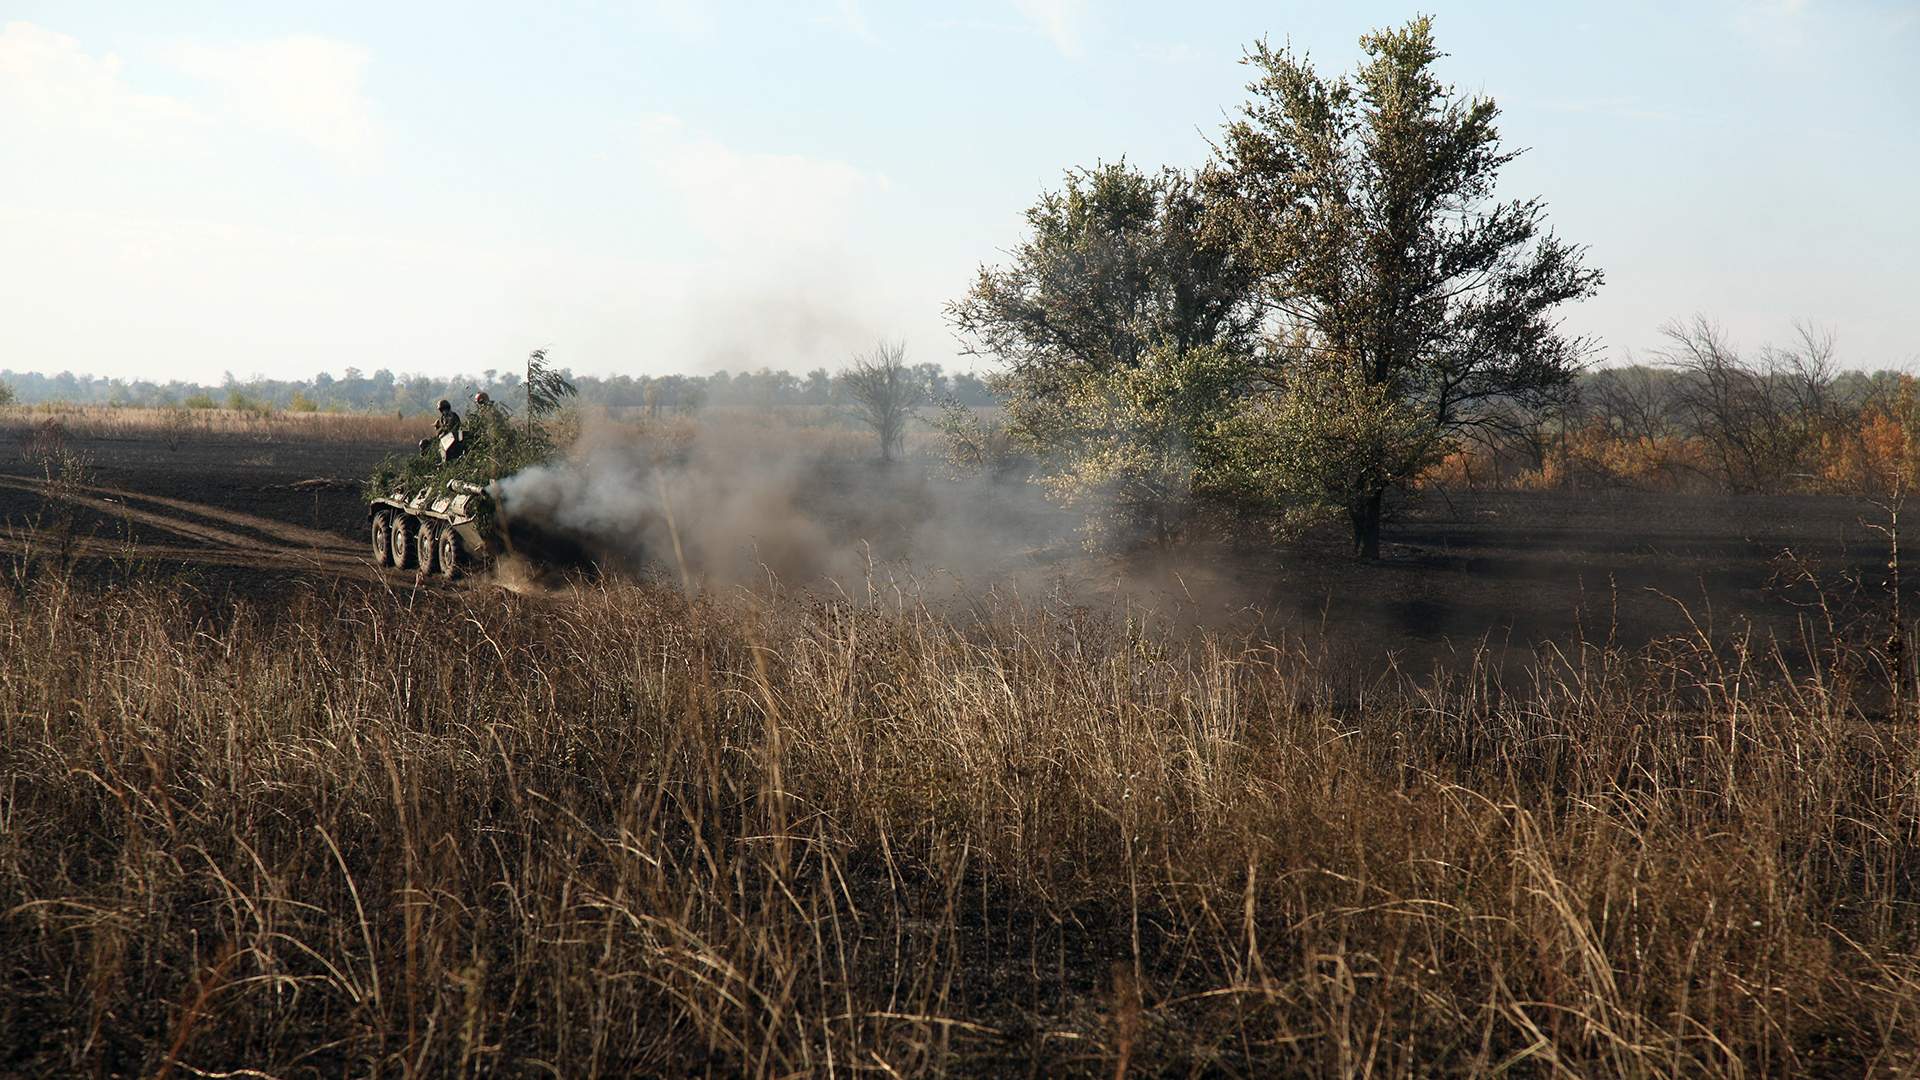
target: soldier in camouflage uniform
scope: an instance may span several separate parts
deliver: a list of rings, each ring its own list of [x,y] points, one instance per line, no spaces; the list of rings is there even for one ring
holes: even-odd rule
[[[442,399],[438,404],[438,413],[434,427],[443,462],[452,460],[460,456],[464,448],[461,439],[461,419],[458,413],[452,409],[449,401]]]

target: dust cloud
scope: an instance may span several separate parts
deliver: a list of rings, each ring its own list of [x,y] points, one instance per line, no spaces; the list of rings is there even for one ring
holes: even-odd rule
[[[586,430],[566,460],[521,471],[497,482],[498,502],[506,519],[559,533],[586,547],[600,561],[628,571],[680,580],[691,590],[745,586],[838,590],[852,596],[881,583],[912,581],[919,592],[1038,581],[1047,552],[1073,543],[1073,519],[1024,482],[947,477],[939,464],[916,460],[886,465],[874,460],[869,441],[847,432],[705,417],[689,431],[643,434],[609,423]]]

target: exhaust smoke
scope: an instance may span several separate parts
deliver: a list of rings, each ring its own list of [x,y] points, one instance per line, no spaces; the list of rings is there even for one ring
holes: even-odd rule
[[[982,585],[1036,574],[1035,552],[1071,540],[1071,519],[1028,484],[933,476],[917,462],[886,466],[867,459],[865,442],[852,449],[841,432],[702,418],[698,431],[676,442],[606,424],[586,430],[567,460],[524,470],[498,482],[497,493],[504,518],[581,541],[604,566],[683,579],[692,589],[776,583],[789,587],[863,590],[880,571],[910,577],[922,586],[937,578]]]

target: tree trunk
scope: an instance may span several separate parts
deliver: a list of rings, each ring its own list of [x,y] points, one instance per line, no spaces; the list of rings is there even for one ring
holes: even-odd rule
[[[1350,506],[1350,516],[1354,533],[1355,553],[1358,558],[1369,561],[1377,561],[1380,556],[1380,539],[1385,489],[1379,489],[1358,496]]]

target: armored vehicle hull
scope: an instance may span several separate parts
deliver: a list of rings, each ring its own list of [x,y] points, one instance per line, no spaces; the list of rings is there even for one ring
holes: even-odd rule
[[[397,491],[369,500],[368,517],[372,554],[377,564],[455,577],[470,568],[490,561],[497,553],[491,501],[486,489],[471,483],[448,481],[444,490],[425,489],[413,494]]]

